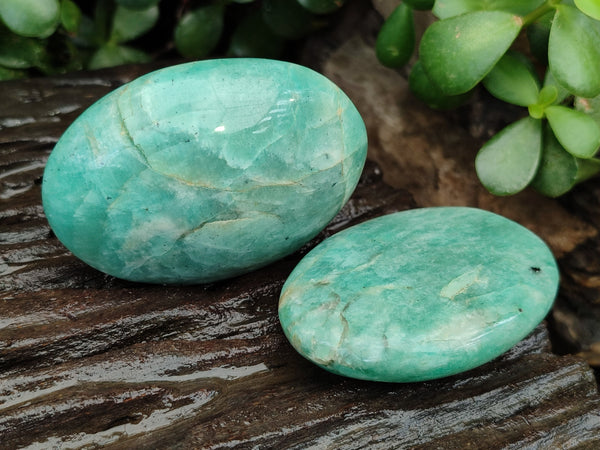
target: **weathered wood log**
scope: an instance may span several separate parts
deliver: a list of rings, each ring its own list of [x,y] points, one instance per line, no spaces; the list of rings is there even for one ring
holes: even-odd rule
[[[423,172],[407,170],[403,175],[412,179],[404,189],[384,184],[379,166],[369,162],[352,200],[322,233],[299,252],[261,270],[230,280],[205,286],[171,287],[134,284],[101,274],[74,258],[52,235],[41,209],[40,180],[47,155],[64,129],[87,105],[122,83],[152,69],[145,65],[61,77],[0,83],[0,141],[0,379],[0,448],[72,448],[105,446],[113,448],[596,448],[600,445],[600,399],[592,369],[578,356],[558,356],[552,352],[545,323],[507,354],[475,370],[441,380],[410,384],[371,383],[338,377],[317,368],[295,353],[284,337],[277,320],[277,300],[282,283],[303,254],[323,238],[343,228],[382,214],[423,205],[427,196],[416,187]],[[578,239],[561,247],[561,265],[569,280],[560,297],[570,302],[572,289],[592,291],[599,274],[597,253],[580,250],[598,235],[592,221],[585,219],[594,209],[574,201],[568,206],[552,203],[573,216],[579,231],[567,230],[567,235]],[[380,115],[363,98],[359,88],[373,89],[369,81],[350,78],[339,61],[348,55],[334,51],[325,71],[351,93],[375,137],[371,154],[382,161],[386,130],[375,126]],[[383,176],[398,170],[398,158],[385,161]],[[464,174],[447,170],[441,185]],[[421,129],[422,142],[433,139]]]

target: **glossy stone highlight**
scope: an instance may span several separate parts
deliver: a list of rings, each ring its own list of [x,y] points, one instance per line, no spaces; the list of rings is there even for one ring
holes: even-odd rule
[[[529,334],[543,319],[550,309],[557,291],[559,274],[555,261],[548,247],[533,233],[516,223],[487,211],[461,207],[441,207],[417,209],[381,217],[347,229],[322,242],[299,263],[284,285],[279,304],[279,317],[286,336],[298,352],[321,367],[337,374],[361,379],[394,382],[409,382],[440,378],[474,368],[499,356]]]
[[[234,59],[197,62],[171,67],[148,74],[112,92],[85,111],[64,134],[49,157],[43,180],[43,203],[48,220],[58,238],[77,256],[99,270],[129,280],[158,283],[201,283],[226,278],[258,268],[294,251],[318,233],[348,200],[358,181],[366,156],[366,130],[360,115],[345,94],[326,78],[302,66],[276,61],[251,59]]]

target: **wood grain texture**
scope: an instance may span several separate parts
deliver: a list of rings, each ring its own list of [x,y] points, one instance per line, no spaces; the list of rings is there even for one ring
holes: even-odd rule
[[[285,340],[277,319],[277,300],[284,280],[303,254],[319,241],[341,229],[379,215],[419,206],[411,192],[384,184],[380,168],[370,162],[352,199],[321,235],[296,254],[256,272],[225,282],[193,287],[153,286],[125,282],[99,273],[76,259],[54,238],[44,218],[40,200],[40,181],[46,157],[63,130],[92,101],[153,67],[137,66],[62,77],[0,83],[0,96],[5,106],[0,112],[0,448],[332,448],[597,448],[600,444],[600,400],[593,372],[582,358],[552,354],[546,324],[540,325],[530,336],[500,358],[470,372],[440,380],[413,384],[373,383],[343,378],[327,373],[300,357]],[[563,263],[568,265],[569,289],[591,289],[600,272],[586,273],[588,285],[579,282],[586,258],[575,250]]]

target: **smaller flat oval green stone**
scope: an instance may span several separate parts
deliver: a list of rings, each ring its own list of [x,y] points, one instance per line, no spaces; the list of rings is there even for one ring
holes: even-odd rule
[[[384,216],[347,229],[326,240],[310,252],[296,267],[283,287],[279,305],[279,317],[286,336],[297,351],[312,362],[336,374],[362,379],[393,382],[413,382],[444,377],[474,368],[502,354],[530,333],[544,318],[550,309],[558,288],[558,270],[551,252],[541,239],[521,225],[487,211],[461,207],[442,207],[418,209]]]

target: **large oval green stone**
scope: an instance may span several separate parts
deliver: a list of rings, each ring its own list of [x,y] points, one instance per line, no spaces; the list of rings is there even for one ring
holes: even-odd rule
[[[362,379],[395,382],[421,381],[455,374],[478,366],[502,354],[531,332],[549,311],[557,292],[558,270],[550,250],[536,235],[512,221],[484,210],[459,207],[442,207],[412,210],[381,217],[340,232],[317,246],[296,267],[283,287],[279,305],[280,322],[287,337],[298,352],[321,367],[338,374]]]
[[[129,280],[162,283],[201,283],[226,278],[258,268],[294,251],[318,233],[333,218],[355,189],[366,157],[366,130],[360,115],[345,94],[325,77],[307,68],[283,62],[252,59],[232,59],[189,63],[153,72],[118,89],[91,106],[66,131],[51,154],[44,173],[42,194],[45,213],[56,236],[77,256],[100,271]]]

